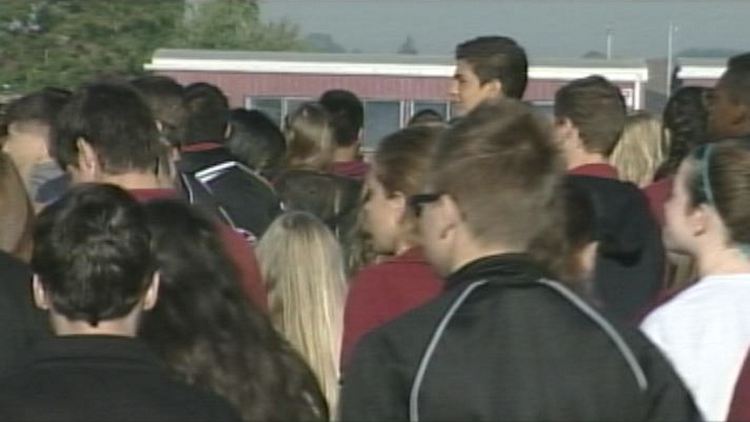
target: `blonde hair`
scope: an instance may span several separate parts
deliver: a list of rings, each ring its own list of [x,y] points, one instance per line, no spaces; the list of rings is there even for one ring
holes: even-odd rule
[[[627,117],[623,132],[609,160],[611,164],[617,168],[621,180],[628,181],[642,187],[647,185],[653,181],[655,173],[666,157],[666,152],[669,144],[663,138],[662,127],[660,119],[648,113],[638,113]]]
[[[290,169],[306,169],[323,171],[328,170],[333,160],[334,141],[330,115],[319,103],[305,103],[288,116],[285,123],[284,134],[287,142],[286,167]]]
[[[332,410],[337,409],[340,352],[343,329],[343,311],[347,285],[342,254],[339,244],[328,228],[313,215],[305,212],[294,211],[283,214],[272,223],[260,241],[257,252],[263,277],[268,289],[272,322],[307,361],[319,379],[323,391]]]

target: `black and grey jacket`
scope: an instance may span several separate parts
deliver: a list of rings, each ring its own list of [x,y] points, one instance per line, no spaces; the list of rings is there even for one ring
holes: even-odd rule
[[[373,332],[362,340],[343,380],[341,418],[346,421],[443,420],[448,421],[471,420],[555,420],[574,421],[699,420],[699,414],[690,395],[665,359],[647,339],[634,329],[614,325],[564,286],[546,278],[544,272],[525,255],[510,254],[483,258],[468,265],[448,278],[446,292],[436,300]]]
[[[185,195],[191,203],[196,205],[219,218],[226,224],[243,233],[249,238],[260,238],[270,224],[281,212],[281,203],[272,186],[260,176],[233,157],[223,146],[217,144],[214,148],[197,151],[183,151],[176,166],[179,173],[180,185]]]

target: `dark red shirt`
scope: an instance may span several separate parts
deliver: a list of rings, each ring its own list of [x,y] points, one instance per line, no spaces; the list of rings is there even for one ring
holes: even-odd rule
[[[737,421],[750,421],[750,355],[748,355],[745,360],[737,381],[735,385],[734,395],[730,405],[729,414],[726,420],[730,422]]]
[[[359,180],[363,179],[366,175],[370,167],[368,163],[360,160],[354,160],[350,161],[333,162],[331,170],[332,173],[340,176],[347,177]]]
[[[217,222],[216,226],[222,241],[226,247],[225,251],[236,266],[240,277],[241,286],[251,301],[265,312],[268,307],[266,290],[264,286],[256,257],[252,247],[238,232],[223,224]],[[138,201],[145,202],[158,199],[176,199],[180,197],[176,190],[168,189],[133,189],[129,191]]]
[[[569,174],[574,175],[589,176],[605,178],[616,179],[618,178],[618,173],[616,168],[608,164],[604,163],[596,163],[592,164],[585,164],[574,168],[569,170]]]
[[[643,191],[648,200],[649,206],[654,216],[661,226],[664,226],[665,221],[664,212],[664,205],[668,199],[671,193],[673,182],[673,178],[669,177],[654,182],[643,188]]]
[[[383,262],[366,267],[354,277],[347,297],[344,316],[344,329],[342,347],[342,367],[348,363],[359,339],[370,331],[425,303],[439,295],[443,288],[443,281],[426,262],[420,249],[413,248],[400,255]]]

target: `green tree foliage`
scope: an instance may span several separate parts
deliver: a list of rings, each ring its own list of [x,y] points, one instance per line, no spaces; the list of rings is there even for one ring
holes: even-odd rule
[[[285,50],[303,50],[305,46],[298,36],[298,30],[295,26],[285,21],[266,23],[261,22],[258,4],[252,0],[214,0],[201,3],[186,12],[186,16],[170,46],[185,48],[278,51]]]
[[[305,45],[298,39],[297,28],[287,22],[261,23],[258,6],[253,0],[210,0],[193,9],[186,10],[185,0],[0,0],[0,93],[21,93],[47,86],[73,87],[98,76],[133,76],[143,72],[143,64],[149,61],[156,48],[167,47],[260,50],[305,50]]]
[[[418,51],[416,47],[414,39],[409,34],[401,45],[398,50],[398,54],[417,55]]]
[[[0,8],[0,86],[11,92],[23,92],[50,85],[72,87],[99,75],[133,75],[142,72],[142,65],[148,59],[155,49],[169,40],[176,22],[183,17],[183,0],[54,0],[40,1],[18,0],[1,0]]]

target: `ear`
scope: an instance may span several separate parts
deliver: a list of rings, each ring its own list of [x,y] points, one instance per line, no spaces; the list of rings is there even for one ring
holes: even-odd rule
[[[36,306],[40,309],[45,310],[50,310],[50,305],[47,296],[46,292],[38,276],[39,275],[34,274],[32,282],[32,290],[34,302]]]
[[[144,296],[143,305],[143,309],[147,311],[153,309],[157,303],[159,291],[160,281],[160,274],[158,271],[153,274],[152,280]]]
[[[78,166],[81,176],[87,181],[91,181],[96,180],[101,171],[101,164],[94,148],[86,141],[82,138],[78,138],[76,142],[78,153]]]
[[[439,198],[440,203],[437,211],[440,219],[438,220],[441,224],[440,231],[440,238],[444,239],[451,235],[463,220],[462,213],[456,202],[448,195],[442,195],[440,199]]]
[[[686,221],[692,235],[695,236],[699,236],[705,233],[708,229],[710,225],[711,215],[709,215],[713,212],[712,208],[705,204],[701,204],[701,205],[687,210],[687,216]]]
[[[482,85],[482,89],[487,93],[486,98],[495,98],[504,97],[504,94],[502,90],[502,83],[499,79],[494,79],[489,81]]]

